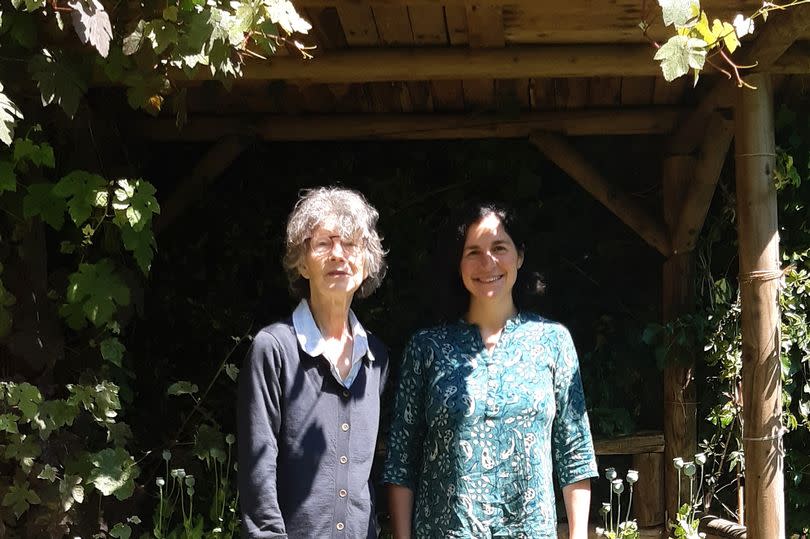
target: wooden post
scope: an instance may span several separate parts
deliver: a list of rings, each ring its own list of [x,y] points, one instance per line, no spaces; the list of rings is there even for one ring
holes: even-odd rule
[[[746,525],[752,539],[785,537],[784,486],[783,469],[781,379],[779,355],[780,348],[778,290],[780,281],[776,194],[773,179],[775,153],[772,88],[769,74],[755,74],[748,79],[759,89],[755,91],[739,91],[735,114],[737,202],[742,320],[743,433],[746,469]]]
[[[693,377],[693,357],[674,357],[670,354],[664,372],[664,434],[665,438],[664,465],[666,519],[672,518],[678,508],[678,475],[672,464],[674,458],[679,457],[689,460],[696,451],[696,395]],[[672,255],[663,265],[663,321],[670,322],[693,310],[693,296],[694,258],[691,252]],[[674,230],[688,187],[694,176],[696,161],[691,156],[672,156],[664,160],[663,175],[664,219],[670,230]]]
[[[662,452],[633,454],[632,462],[633,468],[639,472],[639,480],[636,487],[633,510],[638,524],[641,528],[664,524],[664,495],[663,472],[664,457]]]

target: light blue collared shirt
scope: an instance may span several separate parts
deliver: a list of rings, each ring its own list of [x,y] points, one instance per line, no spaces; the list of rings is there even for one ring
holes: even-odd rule
[[[303,350],[314,359],[322,355],[325,347],[325,341],[316,323],[306,300],[302,299],[294,311],[292,317],[293,324],[298,342]],[[346,388],[350,388],[360,370],[362,364],[361,359],[366,355],[370,361],[374,361],[374,357],[368,343],[368,335],[353,312],[349,310],[349,323],[353,338],[351,368],[346,378],[342,379],[339,373],[337,366],[332,360],[328,359],[331,371],[336,380]]]

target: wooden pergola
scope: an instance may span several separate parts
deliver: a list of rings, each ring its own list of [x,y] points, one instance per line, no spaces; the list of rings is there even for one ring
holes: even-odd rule
[[[166,203],[157,230],[168,226],[202,188],[226,169],[255,138],[271,141],[528,138],[542,153],[615,214],[663,257],[663,319],[672,320],[692,308],[693,252],[733,138],[735,147],[743,320],[743,382],[746,467],[746,524],[748,536],[755,539],[784,537],[784,509],[777,295],[779,264],[775,193],[771,176],[774,165],[773,88],[810,72],[810,7],[803,5],[771,16],[735,56],[738,64],[758,63],[746,78],[758,90],[738,89],[733,82],[708,70],[695,90],[685,77],[668,84],[662,79],[649,38],[663,42],[669,34],[660,21],[660,8],[654,0],[569,0],[555,4],[533,0],[491,0],[485,5],[463,0],[293,0],[302,15],[311,20],[315,59],[306,60],[284,47],[272,60],[247,63],[244,77],[229,91],[200,79],[186,83],[190,123],[178,132],[172,118],[144,119],[138,128],[150,140],[209,142],[210,149]],[[663,435],[600,444],[601,453],[635,453],[634,462],[649,474],[664,478],[641,486],[640,525],[656,527],[644,533],[658,538],[667,511],[672,516],[677,502],[677,482],[671,459],[696,453],[696,394],[689,358],[665,368]],[[663,189],[663,215],[656,215],[603,176],[571,142],[573,136],[662,134],[664,158],[658,171]],[[701,3],[710,16],[730,20],[737,12],[751,13],[763,4],[757,0],[705,0]],[[641,20],[655,21],[646,38],[637,26]]]

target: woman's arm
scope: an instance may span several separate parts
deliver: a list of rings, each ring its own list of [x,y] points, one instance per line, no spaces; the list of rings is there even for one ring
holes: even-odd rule
[[[590,500],[591,488],[589,479],[584,479],[571,484],[567,485],[562,488],[563,497],[566,509],[569,529],[569,539],[587,539],[588,535],[588,519]]]
[[[389,484],[387,490],[393,537],[395,539],[410,539],[411,535],[413,502],[413,492],[410,488],[399,485]]]

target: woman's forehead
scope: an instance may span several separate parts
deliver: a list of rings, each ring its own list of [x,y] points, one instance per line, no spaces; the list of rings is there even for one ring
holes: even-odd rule
[[[321,235],[347,237],[354,237],[360,235],[360,228],[356,222],[350,217],[345,215],[339,216],[331,215],[319,220],[312,226],[311,235]]]
[[[470,226],[467,232],[466,243],[482,240],[492,241],[499,240],[512,240],[506,232],[500,219],[496,214],[488,214]]]

